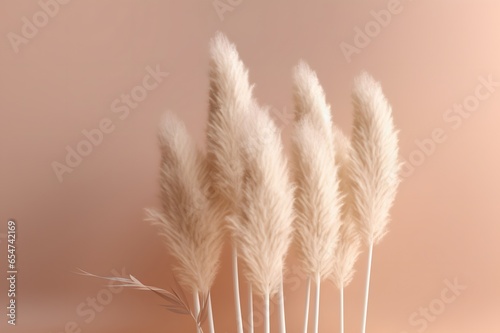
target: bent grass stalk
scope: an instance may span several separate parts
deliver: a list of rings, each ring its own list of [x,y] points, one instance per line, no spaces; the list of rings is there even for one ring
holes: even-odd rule
[[[176,286],[169,291],[153,286],[145,285],[132,275],[128,277],[113,277],[101,276],[90,273],[81,269],[79,269],[76,273],[84,276],[96,278],[114,282],[120,282],[115,286],[120,287],[130,288],[138,290],[149,291],[155,294],[168,303],[161,305],[174,314],[187,315],[191,317],[196,325],[197,332],[203,333],[202,324],[206,320],[208,307],[208,297],[202,300],[201,304],[197,293],[193,293],[193,297],[194,307],[198,308],[191,311],[186,295],[176,279],[174,279]]]

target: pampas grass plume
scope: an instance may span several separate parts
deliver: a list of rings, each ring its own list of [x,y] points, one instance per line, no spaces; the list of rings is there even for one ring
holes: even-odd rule
[[[249,113],[253,103],[252,92],[253,88],[248,82],[248,71],[240,59],[235,46],[221,33],[217,33],[210,45],[210,89],[209,112],[207,134],[207,144],[208,160],[213,187],[220,199],[224,200],[231,214],[239,214],[242,192],[243,163],[241,153],[241,129],[245,115]]]
[[[245,274],[249,282],[258,294],[271,297],[279,290],[284,266],[284,260],[289,247],[293,230],[293,187],[290,181],[287,161],[284,154],[279,131],[266,110],[257,107],[254,112],[246,121],[247,126],[243,129],[246,135],[246,148],[244,152],[245,173],[244,182],[243,217],[240,224],[233,220],[230,226],[237,240],[241,257],[245,261],[246,269]]]
[[[342,132],[339,128],[334,127],[334,136],[336,151],[336,160],[338,167],[338,172],[340,183],[339,187],[344,199],[344,203],[341,210],[341,218],[342,222],[339,232],[339,242],[335,252],[335,257],[332,278],[336,286],[341,289],[349,285],[352,280],[354,273],[354,266],[360,252],[360,248],[361,244],[359,234],[351,215],[352,197],[350,175],[349,176],[352,151],[350,141]]]
[[[394,127],[391,108],[382,91],[381,85],[366,73],[362,73],[355,81],[353,94],[354,116],[352,138],[352,145],[353,151],[350,171],[353,199],[352,216],[365,243],[368,247],[368,262],[363,319],[362,326],[362,333],[366,333],[366,326],[373,248],[386,235],[389,218],[389,211],[393,203],[399,183],[398,141],[397,132]]]
[[[391,108],[383,93],[380,85],[368,73],[362,73],[355,81],[353,94],[354,116],[352,138],[352,146],[353,150],[351,168],[351,175],[353,195],[353,216],[360,232],[366,244],[377,244],[387,232],[387,225],[389,221],[389,211],[393,203],[399,183],[399,173],[400,165],[398,159],[398,141],[397,132],[394,127]]]
[[[309,277],[306,298],[304,325],[304,332],[307,331],[309,313],[310,283],[312,278],[315,282],[316,292],[315,309],[314,332],[318,333],[319,327],[320,286],[322,280],[330,276],[333,270],[335,249],[337,244],[342,202],[337,174],[330,108],[326,102],[324,93],[315,73],[302,61],[296,68],[294,74],[294,98],[296,114],[296,123],[292,134],[295,180],[297,185],[295,206],[297,211],[295,239],[298,244],[298,256],[302,264],[302,268]]]
[[[334,251],[337,243],[342,199],[339,193],[339,185],[333,144],[332,125],[329,107],[326,103],[324,94],[315,74],[303,61],[296,69],[295,74],[294,96],[297,119],[292,135],[296,192],[296,209],[297,213],[295,238],[298,244],[298,251],[303,270],[310,276],[322,280],[331,274],[332,270]]]
[[[240,59],[235,46],[221,33],[217,33],[210,43],[210,76],[209,109],[207,136],[207,157],[214,194],[214,198],[223,209],[225,215],[238,222],[241,218],[243,195],[242,189],[244,168],[242,153],[242,138],[241,129],[244,123],[245,116],[249,113],[254,103],[252,93],[253,89],[248,80],[248,71]],[[233,234],[232,255],[232,267],[237,333],[243,333],[243,327],[241,311],[238,266],[238,246],[235,242],[236,238]]]
[[[159,136],[161,151],[161,173],[160,177],[162,210],[159,212],[155,210],[148,210],[148,219],[159,227],[160,233],[165,237],[167,246],[178,262],[175,272],[181,284],[189,288],[193,292],[200,292],[207,295],[214,280],[219,266],[219,259],[222,246],[222,229],[220,223],[221,219],[218,215],[219,210],[212,206],[208,196],[208,182],[205,156],[200,151],[192,140],[183,124],[171,114],[167,113],[162,120]]]

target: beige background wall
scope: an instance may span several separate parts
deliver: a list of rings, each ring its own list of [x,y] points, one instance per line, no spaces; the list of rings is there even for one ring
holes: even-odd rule
[[[24,1],[0,1],[0,233],[5,234],[7,219],[14,218],[18,224],[18,326],[8,326],[2,309],[1,332],[193,332],[189,319],[168,313],[159,306],[160,299],[132,290],[113,293],[103,287],[103,282],[78,276],[72,272],[79,267],[105,276],[122,269],[150,284],[167,288],[172,284],[171,261],[155,231],[142,221],[144,208],[157,206],[159,154],[154,134],[162,111],[171,110],[186,122],[191,133],[203,145],[207,106],[208,40],[220,29],[237,45],[261,103],[271,105],[286,134],[291,110],[291,68],[303,58],[318,72],[338,125],[349,133],[351,122],[350,89],[354,76],[364,69],[381,81],[394,110],[395,122],[400,129],[401,155],[409,163],[392,214],[391,232],[375,251],[368,329],[370,333],[405,332],[452,333],[499,332],[500,282],[499,140],[500,106],[500,5],[497,1],[401,0],[399,4],[389,1],[247,1],[243,0],[193,1],[74,0],[51,8],[53,17],[42,14],[39,2]],[[227,248],[222,268],[213,291],[217,332],[235,332]],[[300,332],[305,284],[290,259],[291,272],[286,285],[288,331]],[[346,332],[359,332],[366,257],[366,251],[357,266],[358,273],[346,292]],[[337,291],[330,284],[323,288],[321,331],[335,333],[338,323]],[[89,153],[58,178],[52,163],[65,163],[68,147]],[[104,132],[101,144],[86,146],[84,132],[100,127]],[[139,88],[149,70],[170,73],[148,82],[150,91]],[[378,24],[371,12],[391,9],[390,23]],[[120,98],[133,90],[140,102],[127,106]],[[6,280],[0,279],[0,308],[6,307]],[[453,298],[445,281],[467,286]],[[1,239],[0,270],[6,271],[5,239]],[[371,29],[369,39],[356,36],[358,29]],[[342,50],[348,44],[357,51],[346,57]],[[429,305],[432,309],[427,319],[418,312]],[[34,17],[39,27],[22,27]],[[93,311],[88,297],[100,300]],[[214,4],[227,9],[218,14]],[[489,77],[495,84],[483,85]]]

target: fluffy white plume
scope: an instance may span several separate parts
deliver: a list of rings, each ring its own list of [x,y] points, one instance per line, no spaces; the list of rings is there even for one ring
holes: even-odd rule
[[[185,126],[171,114],[166,114],[161,124],[159,136],[161,152],[161,173],[160,178],[162,211],[148,210],[149,220],[160,227],[160,232],[166,239],[166,244],[178,261],[178,265],[175,270],[181,283],[192,290],[207,294],[216,276],[222,244],[221,219],[218,207],[214,207],[209,199],[207,167],[205,157],[196,146],[187,132]]]
[[[335,160],[337,165],[339,184],[339,189],[343,197],[343,203],[341,211],[342,219],[346,217],[350,212],[352,204],[352,192],[350,174],[352,150],[351,143],[348,137],[343,133],[341,129],[334,125],[333,128],[333,137],[335,149]]]
[[[210,49],[210,98],[207,134],[207,157],[215,200],[219,203],[225,216],[230,219],[237,225],[241,219],[243,195],[243,179],[244,169],[242,153],[242,134],[241,130],[244,124],[244,119],[253,106],[252,88],[248,80],[248,71],[240,59],[236,48],[222,33],[218,33],[211,42]],[[232,252],[233,280],[237,329],[238,333],[243,332],[239,290],[238,271],[238,239],[233,233],[232,237],[233,245]]]
[[[296,230],[295,237],[298,244],[298,254],[304,271],[311,276],[321,280],[333,273],[334,253],[338,238],[338,233],[341,221],[340,216],[342,201],[339,190],[332,131],[332,125],[329,106],[325,103],[325,96],[316,76],[304,62],[295,69],[294,96],[297,119],[292,136],[295,178],[296,186],[296,208],[297,216],[295,226]]]
[[[253,114],[246,119],[246,126],[242,129],[245,134],[245,140],[244,161],[245,171],[243,187],[244,191],[242,221],[230,218],[230,227],[237,242],[239,253],[246,266],[245,274],[253,289],[262,296],[272,296],[277,292],[280,285],[284,267],[284,261],[290,242],[293,229],[293,187],[289,179],[289,173],[283,149],[279,131],[266,111],[256,107]]]
[[[352,197],[349,173],[351,160],[352,149],[348,139],[339,128],[334,127],[334,136],[336,151],[336,161],[338,168],[338,174],[340,181],[340,191],[343,195],[344,201],[342,208],[342,222],[339,234],[339,242],[336,249],[332,278],[335,284],[339,289],[347,286],[352,280],[354,273],[354,266],[360,252],[360,238],[351,215]]]
[[[332,125],[330,105],[326,103],[325,95],[315,72],[311,70],[309,66],[303,61],[301,61],[294,71],[294,80],[293,93],[295,113],[295,120],[300,121],[306,114],[309,119],[326,138],[332,142]]]
[[[353,150],[351,168],[351,175],[353,195],[353,217],[366,244],[377,244],[387,232],[387,225],[389,221],[389,211],[393,203],[399,183],[398,141],[397,132],[394,127],[391,108],[382,91],[381,85],[366,73],[362,73],[355,81],[353,93],[354,116],[352,138],[352,146]]]
[[[207,135],[207,155],[213,187],[218,197],[224,201],[230,213],[234,214],[238,212],[242,194],[242,179],[244,170],[241,153],[241,131],[244,117],[251,110],[253,102],[252,93],[252,87],[248,80],[248,71],[240,59],[235,47],[222,33],[218,33],[211,42],[210,49],[210,100]]]

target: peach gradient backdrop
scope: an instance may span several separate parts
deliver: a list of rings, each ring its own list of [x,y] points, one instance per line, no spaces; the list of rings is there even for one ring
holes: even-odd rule
[[[122,291],[91,320],[75,311],[89,297],[103,296],[103,282],[74,275],[76,267],[104,275],[122,268],[149,284],[168,288],[172,283],[171,260],[153,229],[143,222],[144,208],[157,206],[159,154],[155,134],[160,115],[168,108],[184,120],[193,136],[203,145],[207,108],[208,41],[219,29],[235,42],[256,86],[256,98],[285,114],[291,110],[291,69],[303,58],[318,72],[338,125],[349,133],[351,123],[350,88],[354,77],[364,68],[381,81],[394,110],[395,121],[400,130],[402,158],[421,162],[415,140],[430,138],[434,128],[442,129],[447,137],[405,178],[392,211],[391,232],[375,250],[368,328],[368,333],[414,333],[419,327],[408,322],[412,313],[431,304],[438,306],[445,279],[468,286],[427,328],[427,333],[495,333],[499,332],[500,292],[500,206],[498,200],[500,192],[500,91],[499,87],[459,124],[442,119],[448,109],[474,95],[479,75],[500,81],[500,5],[497,1],[401,0],[401,11],[348,63],[339,46],[343,42],[353,44],[356,27],[364,28],[373,18],[369,11],[387,9],[389,1],[234,1],[221,20],[211,1],[109,0],[75,0],[59,7],[59,12],[15,53],[7,37],[10,32],[20,34],[24,16],[30,18],[41,9],[37,1],[0,1],[0,156],[0,233],[5,233],[7,219],[14,218],[18,224],[18,326],[6,325],[6,280],[0,279],[0,332],[36,333],[59,333],[74,325],[83,332],[194,332],[190,319],[168,313],[154,296],[131,290]],[[84,137],[81,131],[95,129],[103,118],[109,118],[114,128],[71,174],[65,174],[60,183],[51,167],[53,161],[64,162],[66,145],[74,148]],[[235,332],[228,252],[226,247],[222,269],[213,290],[217,332]],[[148,67],[157,67],[170,74],[122,121],[111,109],[112,101],[141,83]],[[358,261],[356,278],[346,291],[346,332],[358,332],[360,325],[366,257],[366,250]],[[285,293],[289,332],[300,332],[305,284],[293,270]],[[329,283],[323,288],[321,332],[337,332],[338,323],[338,293]],[[6,271],[5,239],[1,239],[0,270]]]

